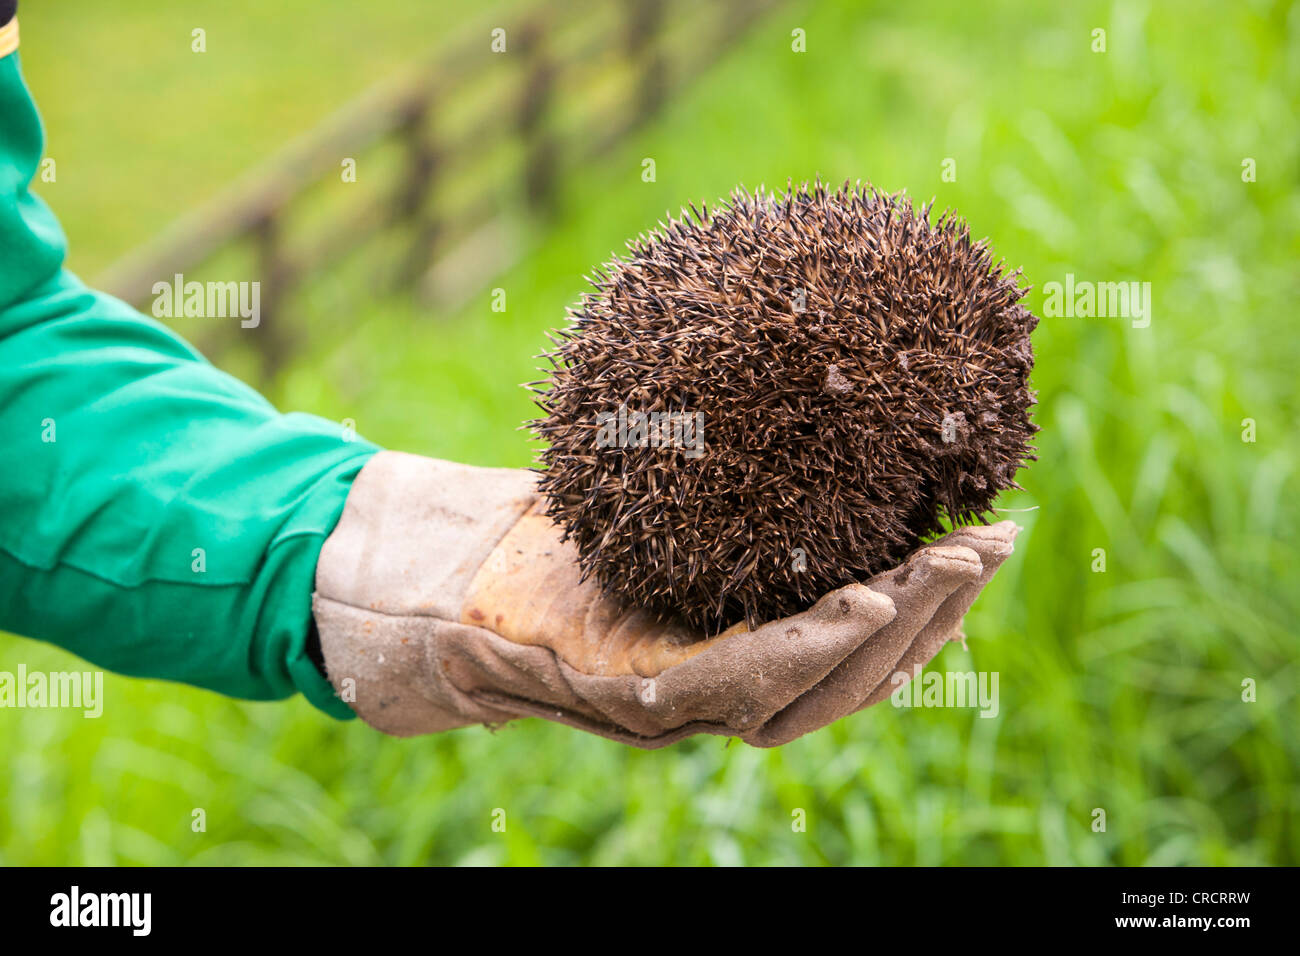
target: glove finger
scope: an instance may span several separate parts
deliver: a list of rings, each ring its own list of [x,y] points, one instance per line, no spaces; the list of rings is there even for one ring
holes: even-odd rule
[[[964,527],[945,536],[941,541],[969,548],[979,555],[983,570],[977,579],[954,592],[935,613],[932,619],[898,662],[892,674],[884,678],[855,710],[861,710],[883,700],[933,659],[948,641],[961,639],[960,625],[964,616],[980,593],[1013,550],[1013,543],[1020,529],[1013,521],[1004,521],[993,525]]]
[[[575,672],[552,650],[541,646],[517,644],[485,628],[456,624],[442,626],[439,642],[429,644],[427,667],[435,674],[435,686],[446,685],[455,696],[517,716],[542,716],[577,725],[579,721],[605,722],[609,719],[600,709],[589,705],[571,684],[570,675]]]
[[[915,551],[900,567],[873,578],[867,586],[891,599],[897,611],[895,618],[857,648],[812,688],[745,740],[756,746],[777,746],[830,723],[858,709],[860,702],[892,672],[917,636],[947,599],[979,578],[982,568],[978,554],[970,548],[933,545]]]
[[[313,617],[317,624],[329,678],[339,695],[363,720],[385,733],[401,736],[431,733],[475,723],[500,723],[511,718],[511,713],[476,704],[451,683],[437,678],[459,664],[453,663],[469,642],[464,640],[466,628],[427,616],[385,614],[345,604],[317,594],[313,596]]]
[[[763,625],[754,631],[734,633],[716,641],[692,657],[650,678],[632,675],[603,677],[581,673],[562,663],[563,673],[575,691],[589,704],[602,710],[611,721],[647,737],[693,722],[725,725],[737,733],[759,726],[823,678],[860,645],[895,617],[895,609],[887,597],[857,583],[827,594],[808,611]]]

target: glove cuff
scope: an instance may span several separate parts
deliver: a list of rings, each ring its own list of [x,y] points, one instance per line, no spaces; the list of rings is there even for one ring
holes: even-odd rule
[[[462,700],[435,700],[429,695],[430,677],[425,655],[429,641],[448,629],[456,630],[469,584],[489,554],[536,499],[534,474],[521,470],[480,468],[384,450],[371,457],[355,479],[337,525],[322,547],[317,566],[313,609],[329,679],[341,697],[367,722],[390,733],[426,732],[471,723],[504,720],[512,717]]]
[[[316,573],[316,594],[341,603],[393,615],[419,614],[458,622],[470,582],[489,554],[536,499],[534,475],[526,471],[474,467],[392,451],[380,451],[362,468],[349,492],[340,521],[322,547]]]

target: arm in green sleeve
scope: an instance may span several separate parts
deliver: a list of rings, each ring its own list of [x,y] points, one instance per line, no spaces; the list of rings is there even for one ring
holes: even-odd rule
[[[212,366],[170,330],[111,297],[87,288],[63,268],[66,241],[50,209],[27,189],[43,151],[40,124],[14,53],[0,59],[0,451],[0,629],[57,644],[104,668],[130,675],[175,680],[247,699],[280,699],[300,691],[320,709],[339,717],[352,716],[307,655],[314,573],[321,545],[337,521],[354,478],[376,449],[330,422],[302,414],[281,414],[255,391]]]

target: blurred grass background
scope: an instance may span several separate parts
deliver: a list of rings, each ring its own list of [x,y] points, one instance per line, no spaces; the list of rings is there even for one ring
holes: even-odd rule
[[[528,465],[533,449],[519,424],[533,413],[525,392],[547,329],[560,324],[590,267],[687,200],[715,200],[736,185],[860,177],[959,209],[1035,287],[1026,303],[1041,316],[1043,283],[1065,279],[1152,282],[1154,309],[1149,329],[1122,320],[1046,318],[1035,335],[1040,459],[1001,504],[1025,527],[1014,555],[967,618],[968,650],[950,645],[938,667],[1000,672],[1001,711],[873,709],[773,752],[709,738],[646,754],[535,720],[402,742],[322,717],[303,701],[253,705],[170,684],[109,678],[103,718],[56,711],[0,711],[6,745],[0,761],[0,864],[592,863],[1255,864],[1300,862],[1297,667],[1297,402],[1300,191],[1300,7],[1278,2],[1085,3],[1064,8],[935,0],[916,3],[792,3],[768,17],[645,130],[566,184],[557,220],[504,277],[508,311],[492,313],[488,289],[455,314],[436,314],[403,298],[371,298],[348,269],[318,283],[300,304],[304,319],[346,331],[315,339],[270,388],[279,405],[356,421],[363,434],[388,447],[488,465]],[[39,187],[71,235],[73,268],[90,276],[401,62],[427,51],[469,5],[390,0],[360,8],[334,0],[155,5],[67,0],[21,8],[23,66],[44,115],[60,181]],[[0,669],[77,669],[77,659],[43,644],[0,637]],[[210,53],[198,59],[187,51],[192,26],[208,28]],[[791,52],[791,29],[807,31],[807,53]],[[642,158],[656,159],[657,183],[641,182]],[[192,809],[206,809],[207,832],[190,831]],[[1093,29],[1107,30],[1107,52],[1091,52]],[[956,159],[957,182],[940,180],[944,159]],[[1241,181],[1245,157],[1257,161],[1257,182]],[[1242,702],[1244,679],[1257,682],[1257,702]],[[807,832],[792,832],[794,810],[807,811]],[[506,833],[491,830],[495,808],[507,812]],[[1106,832],[1092,831],[1093,809],[1106,810]],[[1095,548],[1106,549],[1106,572],[1092,571]],[[1256,421],[1257,441],[1241,440],[1246,418]]]

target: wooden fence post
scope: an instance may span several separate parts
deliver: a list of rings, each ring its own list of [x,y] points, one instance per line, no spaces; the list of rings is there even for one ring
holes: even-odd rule
[[[291,342],[284,324],[281,306],[285,302],[292,279],[292,271],[283,253],[279,220],[280,210],[268,208],[253,227],[259,276],[259,324],[251,330],[259,340],[260,375],[263,382],[271,382],[291,353]]]
[[[660,0],[627,0],[627,18],[625,42],[629,57],[640,71],[637,108],[639,115],[644,116],[652,115],[658,111],[665,99],[665,64],[656,39],[662,26],[662,10]]]
[[[520,44],[528,59],[517,122],[518,135],[525,144],[523,178],[526,201],[534,212],[549,216],[553,212],[556,200],[557,150],[554,138],[545,127],[546,114],[553,92],[555,69],[544,48],[544,28],[539,21],[533,21],[524,29]]]
[[[438,157],[428,126],[434,100],[433,90],[427,90],[407,106],[398,134],[405,140],[408,158],[405,184],[398,194],[397,205],[393,212],[395,220],[412,222],[414,233],[408,252],[396,275],[398,285],[411,284],[427,272],[441,231],[441,223],[436,211],[428,208],[428,199],[435,183]]]

